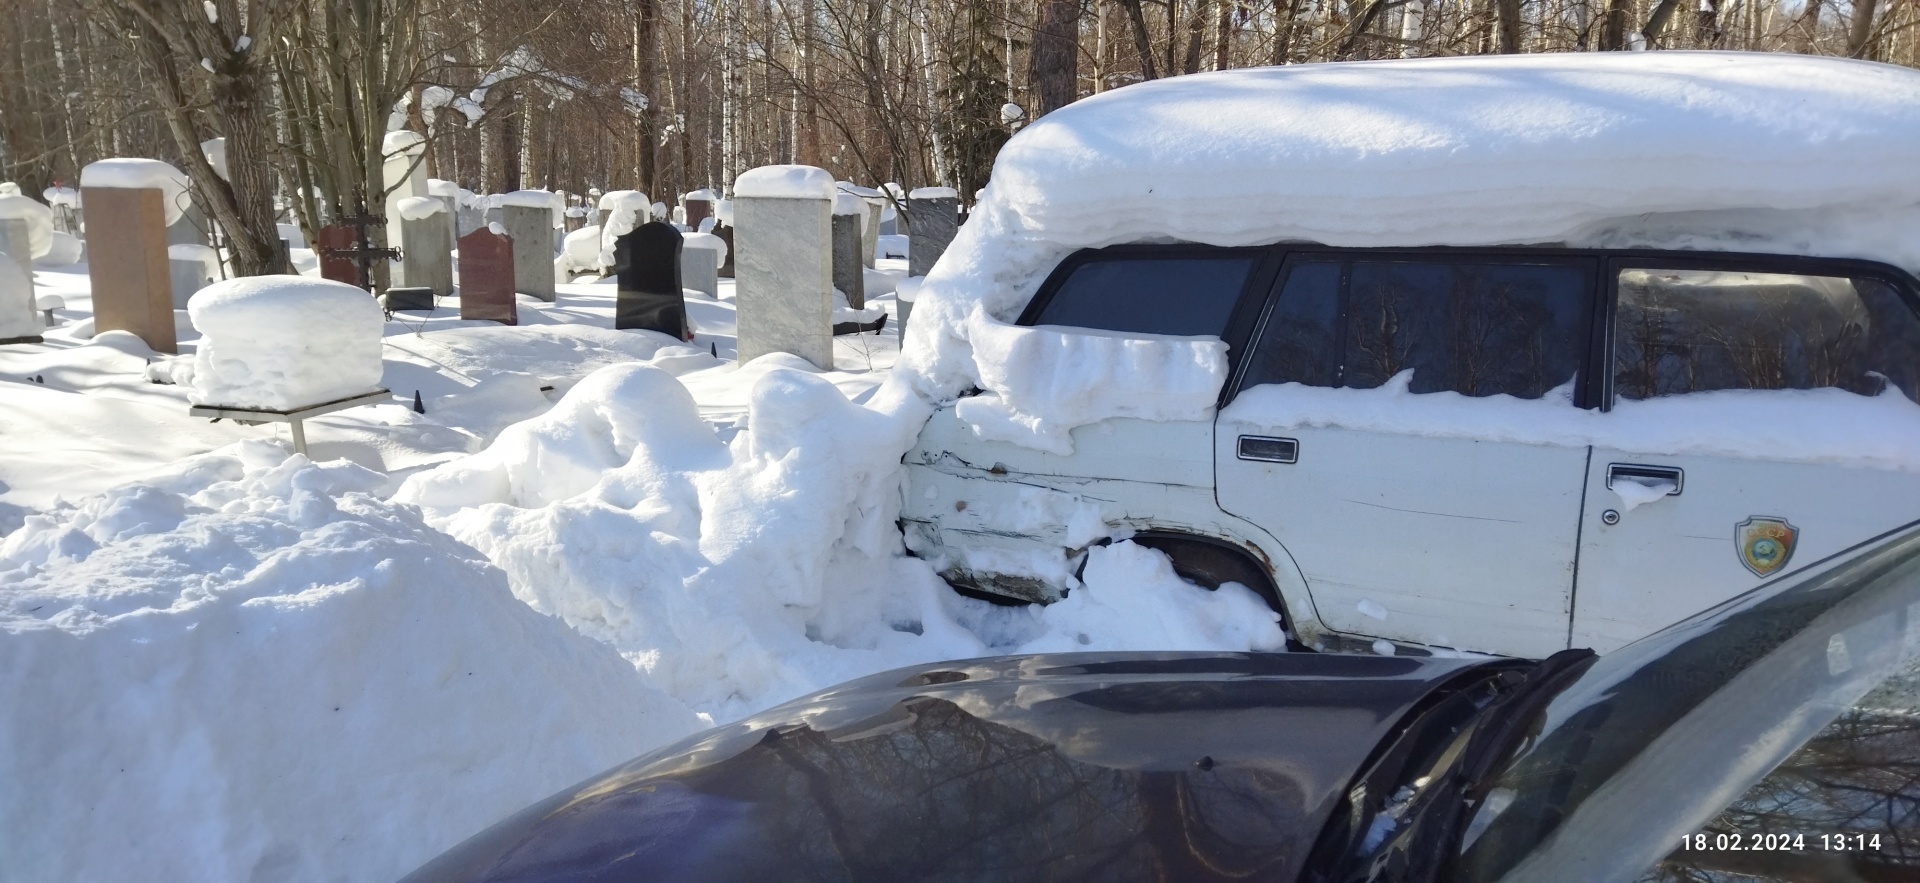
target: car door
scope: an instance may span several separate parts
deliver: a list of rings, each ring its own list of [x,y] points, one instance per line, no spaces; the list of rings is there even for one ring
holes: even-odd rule
[[[1219,416],[1215,434],[1216,494],[1223,509],[1265,528],[1282,542],[1304,575],[1321,623],[1337,632],[1508,654],[1541,655],[1566,647],[1588,446],[1525,427],[1579,415],[1573,393],[1588,350],[1598,263],[1592,258],[1426,252],[1298,254],[1285,265],[1241,372],[1235,399]]]
[[[1862,275],[1856,266],[1740,269],[1738,264],[1619,259],[1611,269],[1617,291],[1611,324],[1611,411],[1598,416],[1583,523],[1572,644],[1606,652],[1920,516],[1920,473],[1916,473],[1920,411],[1913,401],[1920,386],[1920,322],[1901,280]]]

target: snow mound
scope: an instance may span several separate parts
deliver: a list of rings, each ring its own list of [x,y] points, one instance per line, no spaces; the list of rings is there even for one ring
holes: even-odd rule
[[[204,335],[195,357],[190,401],[194,403],[283,410],[323,403],[377,388],[382,376],[383,314],[377,302],[361,289],[343,283],[297,276],[260,276],[225,280],[204,288],[189,302],[189,320]]]
[[[515,601],[501,573],[423,522],[416,511],[365,494],[382,477],[342,461],[318,466],[265,442],[250,442],[182,462],[170,475],[109,491],[28,522],[0,543],[0,706],[0,848],[10,876],[25,880],[390,880],[531,800],[702,725],[688,710],[644,685],[618,653]]]
[[[801,165],[769,165],[755,168],[741,175],[734,183],[734,197],[739,198],[784,198],[832,200],[835,196],[835,183],[830,173],[816,167]]]
[[[51,234],[49,252],[41,258],[36,259],[35,263],[42,266],[68,266],[78,263],[84,254],[84,244],[79,238],[57,230]]]
[[[1170,568],[1159,552],[1118,553],[1105,584],[1086,589],[1081,604],[1050,614],[1037,608],[1000,608],[954,595],[920,559],[905,557],[897,520],[903,473],[899,463],[929,411],[910,395],[864,406],[849,401],[823,377],[781,366],[793,358],[774,354],[741,367],[760,374],[752,387],[746,430],[724,444],[703,420],[686,388],[666,372],[644,365],[616,365],[591,374],[545,415],[507,429],[484,452],[409,477],[394,499],[423,506],[430,522],[476,548],[507,573],[516,596],[625,652],[655,686],[716,719],[731,719],[854,676],[918,662],[1014,651],[1095,631],[1104,646],[1138,649],[1251,649],[1280,646],[1279,628],[1252,592],[1229,587],[1214,607],[1153,589],[1126,596],[1125,585],[1160,586],[1152,562]]]
[[[1103,93],[1040,118],[1014,136],[998,155],[989,188],[920,292],[899,367],[925,396],[943,400],[981,382],[975,335],[1014,321],[1051,269],[1074,250],[1128,242],[1180,240],[1227,246],[1295,240],[1356,247],[1528,244],[1718,249],[1874,259],[1920,271],[1920,168],[1906,159],[1920,136],[1920,71],[1869,62],[1779,54],[1664,52],[1520,55],[1284,66],[1170,78]]]
[[[90,163],[81,170],[81,188],[95,187],[139,189],[157,189],[161,191],[166,224],[173,225],[184,213],[189,185],[186,175],[171,165],[159,160],[143,158],[111,158]]]
[[[53,229],[51,208],[24,195],[0,196],[0,221],[11,220],[20,220],[27,222],[30,255],[23,257],[27,260],[35,260],[47,256],[51,250]],[[18,260],[24,256],[15,256]]]

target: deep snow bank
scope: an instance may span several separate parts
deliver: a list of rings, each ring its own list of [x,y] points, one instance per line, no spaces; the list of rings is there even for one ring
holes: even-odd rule
[[[513,599],[501,574],[422,522],[417,512],[364,494],[381,477],[343,462],[316,466],[271,444],[251,442],[186,461],[163,479],[121,487],[28,522],[0,543],[0,723],[0,874],[22,880],[389,880],[531,800],[700,726],[693,713],[642,683],[616,653]]]
[[[1662,52],[1508,56],[1306,65],[1200,74],[1131,86],[1074,103],[1027,126],[998,154],[990,186],[920,290],[900,366],[926,395],[944,400],[975,384],[994,392],[975,361],[980,342],[1012,322],[1058,260],[1078,249],[1128,242],[1183,240],[1226,246],[1304,240],[1341,247],[1566,243],[1577,246],[1703,248],[1878,259],[1920,271],[1920,167],[1906,158],[1920,134],[1920,71],[1866,62],[1775,54]]]
[[[746,430],[724,444],[700,417],[685,387],[665,371],[647,365],[615,365],[591,374],[545,415],[505,430],[487,451],[411,477],[395,498],[424,506],[432,523],[480,550],[506,572],[517,596],[622,650],[653,684],[703,712],[728,720],[848,678],[912,663],[1035,649],[1278,649],[1284,636],[1254,593],[1234,585],[1213,594],[1173,579],[1163,555],[1124,544],[1107,551],[1070,603],[1052,608],[997,608],[953,594],[921,560],[906,557],[896,524],[903,473],[899,461],[929,414],[926,404],[890,385],[868,406],[851,403],[826,380],[795,367],[766,369],[753,384]],[[745,367],[760,371],[775,354]]]

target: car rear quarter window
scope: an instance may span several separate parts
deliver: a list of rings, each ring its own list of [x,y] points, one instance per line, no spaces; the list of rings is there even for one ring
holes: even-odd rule
[[[1188,254],[1160,256],[1098,257],[1078,265],[1050,295],[1031,324],[1067,326],[1122,332],[1191,336],[1222,336],[1257,258],[1253,254],[1237,253],[1211,256]]]
[[[1875,278],[1689,269],[1624,269],[1619,272],[1613,360],[1614,393],[1617,398],[1640,399],[1724,389],[1801,389],[1834,388],[1874,396],[1890,386],[1920,402],[1920,320],[1895,286]]]

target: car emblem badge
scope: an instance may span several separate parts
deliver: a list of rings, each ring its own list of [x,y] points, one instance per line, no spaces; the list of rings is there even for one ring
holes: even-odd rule
[[[1749,571],[1762,578],[1770,576],[1784,567],[1792,557],[1799,531],[1784,519],[1771,517],[1753,516],[1737,525],[1735,537],[1736,545],[1741,562]]]

